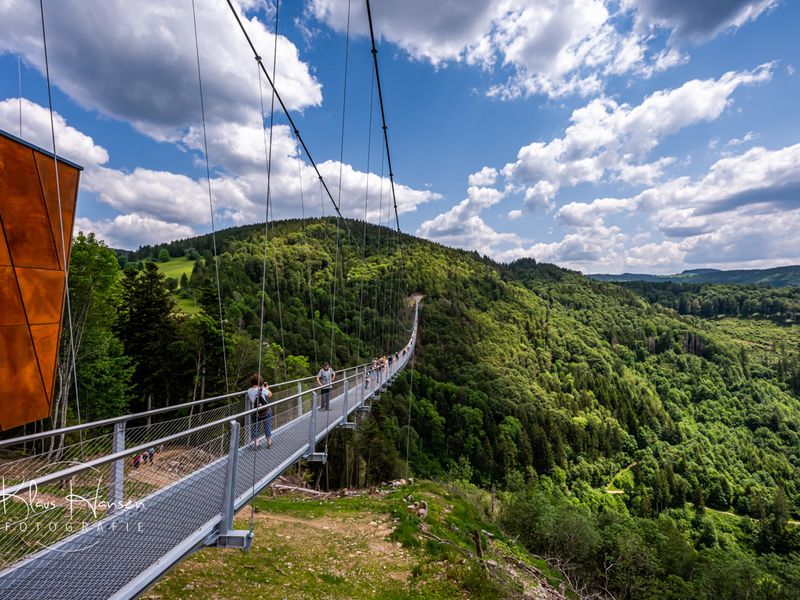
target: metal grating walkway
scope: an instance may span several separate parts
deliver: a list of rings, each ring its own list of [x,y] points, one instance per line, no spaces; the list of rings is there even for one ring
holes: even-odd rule
[[[143,498],[138,504],[101,518],[86,528],[13,564],[0,573],[0,599],[29,600],[46,600],[128,598],[137,596],[184,557],[201,547],[217,543],[219,535],[225,531],[223,510],[229,454],[226,450],[217,458]],[[239,426],[231,424],[229,434],[203,439],[204,447],[228,448],[231,432],[237,433],[235,447],[236,457],[234,507],[238,511],[254,496],[296,461],[315,452],[310,440],[313,422],[314,445],[370,400],[380,388],[390,384],[395,374],[404,368],[413,354],[414,340],[413,335],[406,351],[384,374],[382,383],[373,381],[367,389],[362,375],[357,374],[346,392],[341,383],[330,403],[330,411],[313,410],[310,402],[308,412],[294,399],[287,410],[295,411],[293,417],[274,425],[272,448],[255,450],[245,425],[239,436]],[[276,417],[280,416],[276,402]]]

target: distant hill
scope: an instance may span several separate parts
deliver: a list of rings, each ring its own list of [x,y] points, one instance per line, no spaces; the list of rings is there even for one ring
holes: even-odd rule
[[[800,265],[765,269],[744,269],[740,270],[698,269],[686,270],[678,274],[668,275],[638,274],[631,273],[615,274],[590,274],[586,276],[596,280],[608,282],[622,282],[639,281],[652,282],[732,284],[757,285],[765,285],[775,287],[800,287]]]

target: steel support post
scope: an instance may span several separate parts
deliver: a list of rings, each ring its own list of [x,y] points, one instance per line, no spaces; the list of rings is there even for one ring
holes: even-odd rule
[[[306,459],[312,462],[325,462],[327,457],[327,453],[319,453],[315,452],[316,444],[316,427],[318,407],[317,406],[317,392],[312,392],[312,401],[311,416],[309,426],[309,444]]]
[[[238,460],[240,427],[239,421],[230,421],[230,439],[228,456],[226,468],[225,483],[223,491],[223,500],[219,530],[219,535],[216,542],[218,546],[233,548],[249,549],[252,541],[252,533],[247,530],[233,530],[236,477],[236,469]]]
[[[297,418],[301,417],[303,413],[303,397],[302,382],[298,382],[297,385]]]
[[[113,513],[119,506],[121,509],[124,498],[124,459],[119,459],[112,464],[111,469],[108,503],[109,502],[108,510],[109,514]],[[112,447],[112,452],[117,453],[125,450],[125,440],[126,422],[122,421],[114,424]]]

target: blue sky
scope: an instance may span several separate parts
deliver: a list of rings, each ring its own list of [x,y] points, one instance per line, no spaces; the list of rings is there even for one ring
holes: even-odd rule
[[[800,50],[796,41],[800,6],[787,0],[732,0],[725,2],[674,0],[466,0],[456,3],[372,0],[402,230],[508,261],[525,255],[588,272],[670,272],[699,267],[763,267],[800,263],[800,115],[795,107],[800,94]],[[132,4],[124,1],[44,1],[60,153],[85,166],[78,208],[79,228],[95,231],[113,246],[129,248],[210,230],[190,2]],[[307,0],[280,5],[277,84],[337,200],[341,168],[341,206],[349,216],[363,216],[366,198],[369,220],[387,222],[388,181],[380,179],[381,145],[377,106],[373,100],[372,141],[368,158],[371,63],[363,3],[343,0]],[[264,218],[266,166],[255,63],[224,0],[196,0],[216,225],[251,223]],[[19,63],[22,83],[22,138],[50,148],[38,2],[11,0],[0,7],[0,129],[19,135]],[[330,213],[307,162],[298,162],[290,130],[278,113],[273,134],[273,197],[276,217],[300,216],[301,192],[307,214]],[[275,5],[255,0],[239,2],[260,53],[271,68]],[[345,36],[348,9],[351,21],[343,156],[340,164]]]

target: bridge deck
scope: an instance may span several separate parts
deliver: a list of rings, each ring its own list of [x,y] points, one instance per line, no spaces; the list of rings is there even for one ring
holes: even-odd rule
[[[135,597],[189,553],[211,542],[221,523],[222,502],[228,457],[225,456],[143,499],[141,506],[126,509],[108,517],[49,548],[35,554],[0,573],[0,599],[29,600],[45,600],[125,598]],[[239,509],[292,464],[315,449],[309,447],[311,413],[307,412],[273,431],[273,448],[255,450],[249,441],[240,447],[236,471],[235,508]],[[344,420],[344,395],[340,394],[330,401],[330,411],[318,411],[316,419],[316,441],[320,441]],[[363,393],[364,401],[373,396],[375,387],[365,390],[362,381],[349,391],[348,415],[357,410]],[[412,355],[410,351],[392,371],[400,371]]]

